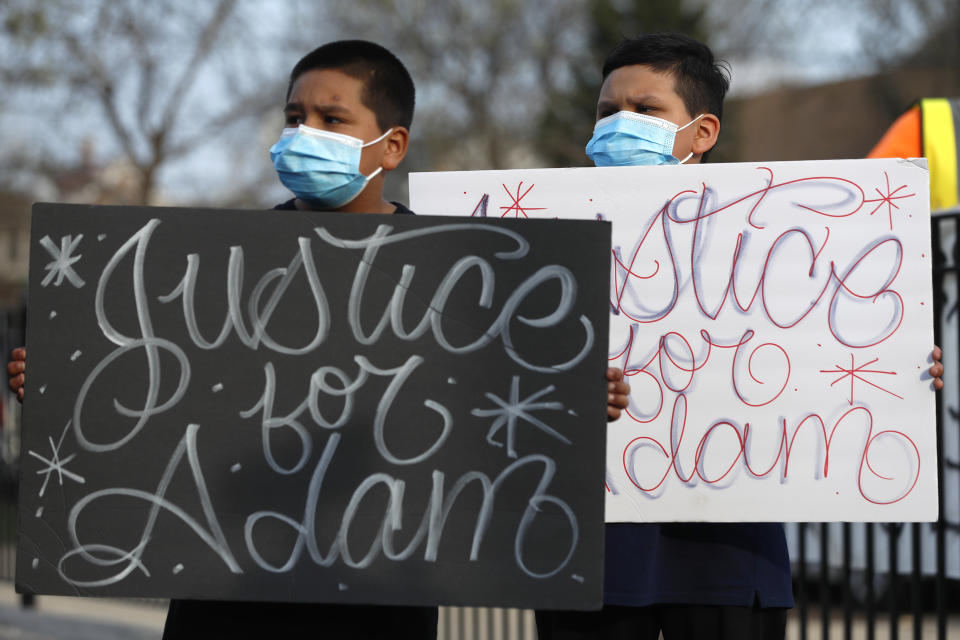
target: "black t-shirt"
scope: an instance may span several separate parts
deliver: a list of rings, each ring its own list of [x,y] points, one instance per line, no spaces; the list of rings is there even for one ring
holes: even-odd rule
[[[295,201],[297,199],[293,198],[289,200],[277,205],[272,209],[276,210],[296,210]],[[401,203],[394,201],[390,201],[396,208],[393,214],[413,214],[414,212]]]

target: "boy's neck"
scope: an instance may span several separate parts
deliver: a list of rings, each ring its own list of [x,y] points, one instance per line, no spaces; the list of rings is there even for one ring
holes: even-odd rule
[[[347,213],[379,213],[390,214],[396,212],[396,206],[390,202],[382,199],[374,203],[358,202],[359,198],[343,206],[332,211]],[[316,209],[300,199],[295,199],[294,206],[299,210],[308,211]]]

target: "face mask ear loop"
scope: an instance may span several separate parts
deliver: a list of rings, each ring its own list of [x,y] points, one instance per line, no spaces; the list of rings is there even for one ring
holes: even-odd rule
[[[364,189],[367,183],[373,178],[382,172],[382,167],[383,166],[379,167],[368,176],[364,176]],[[363,190],[359,191],[352,197],[348,200],[340,204],[339,206],[344,206],[355,200],[357,196],[359,196],[362,191]]]
[[[366,147],[375,144],[388,136],[392,132],[394,128],[392,127],[382,135],[376,139],[362,145],[362,147]],[[369,175],[365,177],[366,182],[368,182],[380,173],[381,173],[383,169],[382,165],[374,171]]]
[[[379,137],[369,142],[363,144],[362,147],[370,146],[379,142],[386,138],[395,128],[392,127]]]
[[[678,132],[688,127],[696,122],[706,114],[700,114],[688,123],[681,127],[677,129]],[[687,162],[692,156],[694,152],[691,151],[684,159],[679,161],[678,164],[683,164]]]
[[[701,114],[697,116],[692,120],[686,124],[676,130],[677,132],[681,131],[696,122],[706,114]]]

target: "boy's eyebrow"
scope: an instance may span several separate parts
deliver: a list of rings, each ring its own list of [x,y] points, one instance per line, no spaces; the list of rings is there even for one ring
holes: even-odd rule
[[[339,104],[334,103],[332,104],[311,105],[311,109],[315,112],[325,114],[350,114],[351,110],[346,107]]]
[[[351,114],[350,108],[334,103],[323,105],[311,105],[310,110],[323,114]],[[283,109],[284,113],[295,112],[302,112],[305,110],[303,104],[299,102],[289,102]]]
[[[625,98],[625,102],[633,107],[648,106],[657,106],[663,101],[654,94],[644,94],[637,96],[630,96]],[[610,99],[602,99],[598,101],[597,108],[601,110],[620,106],[620,101]]]
[[[631,96],[626,99],[627,103],[633,106],[646,106],[652,104],[659,104],[661,101],[659,97],[653,94],[644,94],[637,96]]]

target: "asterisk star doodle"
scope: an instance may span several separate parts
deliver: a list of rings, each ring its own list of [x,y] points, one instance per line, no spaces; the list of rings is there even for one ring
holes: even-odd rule
[[[547,207],[538,207],[522,206],[521,202],[530,192],[534,186],[533,184],[521,195],[520,191],[524,182],[520,181],[518,185],[516,195],[510,192],[506,185],[502,184],[505,191],[512,201],[512,205],[499,207],[503,210],[501,217],[506,217],[512,212],[514,212],[515,217],[519,218],[521,215],[525,218],[530,217],[526,214],[530,211],[545,210]]]
[[[61,244],[59,249],[48,236],[44,236],[39,242],[49,253],[54,259],[44,267],[47,274],[40,285],[46,287],[55,278],[54,286],[60,286],[65,278],[77,288],[83,287],[85,283],[74,270],[73,265],[80,260],[82,256],[73,254],[83,237],[80,233],[75,239],[70,235],[61,237]]]
[[[907,185],[903,185],[895,189],[891,187],[889,175],[884,171],[886,182],[886,193],[882,192],[878,187],[874,189],[880,197],[876,199],[864,200],[864,203],[877,203],[876,207],[870,212],[871,216],[879,210],[886,204],[888,211],[888,217],[890,228],[893,231],[892,214],[894,208],[899,211],[900,207],[893,201],[907,198],[916,197],[915,193],[900,193],[902,189],[907,189]]]
[[[60,460],[60,449],[63,443],[64,437],[71,424],[69,420],[58,442],[54,444],[52,437],[48,437],[49,442],[52,450],[52,457],[48,459],[31,450],[27,453],[41,461],[47,466],[37,472],[37,474],[46,476],[39,492],[39,497],[43,497],[46,488],[52,474],[56,471],[61,487],[63,483],[64,476],[81,484],[85,484],[85,479],[82,477],[65,469],[65,465],[74,458],[77,454],[72,454]]]
[[[519,395],[519,377],[513,375],[509,402],[491,393],[483,394],[499,408],[490,409],[472,409],[471,414],[478,417],[496,417],[487,434],[487,441],[494,446],[503,447],[503,444],[493,439],[505,425],[507,431],[506,440],[507,456],[516,459],[515,438],[519,418],[566,444],[571,444],[570,440],[534,416],[530,412],[540,410],[563,410],[563,404],[559,402],[535,402],[540,398],[554,391],[556,386],[550,385],[520,401]]]
[[[834,369],[826,370],[820,370],[820,373],[826,373],[841,374],[831,383],[831,387],[849,377],[850,379],[850,391],[849,404],[852,405],[854,401],[854,382],[858,380],[897,398],[903,399],[902,396],[896,394],[891,391],[869,381],[863,376],[867,374],[897,375],[895,371],[872,370],[865,368],[878,361],[878,357],[860,366],[855,366],[852,352],[850,355],[850,368],[844,368],[837,364]]]

